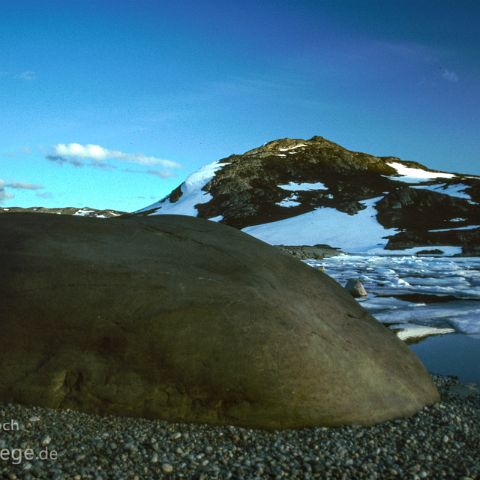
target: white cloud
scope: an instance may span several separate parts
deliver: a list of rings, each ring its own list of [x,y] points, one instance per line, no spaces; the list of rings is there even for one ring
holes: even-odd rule
[[[124,162],[146,166],[160,166],[171,169],[181,167],[177,162],[152,156],[148,156],[142,153],[127,153],[117,150],[111,150],[95,144],[88,144],[84,145],[77,143],[71,143],[67,144],[57,144],[53,149],[52,153],[45,158],[61,164],[68,163],[78,167],[87,165],[86,160],[91,160],[90,165],[99,166],[104,166],[109,165],[106,161],[111,160]]]
[[[24,71],[16,75],[15,78],[22,80],[29,81],[35,80],[36,78],[36,73],[33,71],[27,70],[29,71]]]
[[[6,187],[14,189],[37,190],[39,190],[44,188],[42,185],[23,182],[11,182],[5,184]]]
[[[9,199],[14,198],[14,195],[10,193],[5,191],[5,183],[4,181],[0,179],[0,203],[2,203],[5,199]]]
[[[147,174],[157,176],[161,178],[168,178],[172,177],[173,173],[162,170],[152,169],[150,169],[146,171]]]
[[[139,170],[137,169],[126,168],[121,170],[128,173],[141,174],[145,174],[150,175],[157,176],[164,179],[166,178],[170,178],[175,175],[171,172],[166,170],[156,169]]]
[[[29,155],[32,153],[32,149],[27,146],[23,146],[9,151],[4,151],[0,153],[3,156],[11,158],[14,158],[25,155]]]
[[[35,196],[43,199],[48,199],[53,198],[53,194],[49,192],[44,192],[40,193],[36,193]]]
[[[14,194],[5,189],[28,190],[40,190],[44,188],[42,185],[35,184],[24,182],[6,182],[0,179],[0,203],[7,199],[15,198]]]
[[[445,69],[442,73],[442,77],[446,80],[454,83],[458,82],[459,78],[456,72]]]
[[[30,70],[26,70],[26,71],[19,72],[5,71],[0,71],[0,77],[26,81],[32,81],[36,79],[37,77],[35,72]]]

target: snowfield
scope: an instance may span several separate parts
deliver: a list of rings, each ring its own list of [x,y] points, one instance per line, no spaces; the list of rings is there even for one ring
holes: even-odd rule
[[[344,286],[349,278],[360,278],[370,296],[360,303],[378,320],[387,324],[394,330],[399,330],[398,337],[405,339],[456,332],[480,337],[480,258],[455,257],[379,256],[340,255],[322,260],[306,260],[307,264],[314,267],[324,266],[326,273]]]
[[[374,205],[383,197],[377,197],[361,202],[367,207],[354,215],[350,215],[331,208],[319,208],[313,211],[290,218],[274,222],[244,228],[242,231],[273,245],[307,245],[326,244],[353,253],[364,253],[376,248],[382,249],[388,241],[387,237],[396,233],[396,229],[385,229],[376,219],[377,212]]]

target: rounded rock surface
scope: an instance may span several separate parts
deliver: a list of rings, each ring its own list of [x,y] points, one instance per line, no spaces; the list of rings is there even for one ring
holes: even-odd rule
[[[71,408],[91,413],[149,417],[173,421],[235,425],[272,429],[322,425],[371,424],[413,413],[439,399],[438,392],[420,361],[395,335],[365,312],[345,290],[324,274],[231,227],[189,217],[167,216],[102,219],[35,214],[7,214],[0,216],[0,326],[3,342],[0,352],[0,401],[60,408]]]

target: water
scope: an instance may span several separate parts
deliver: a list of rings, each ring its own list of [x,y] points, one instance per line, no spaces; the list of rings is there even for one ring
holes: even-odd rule
[[[361,305],[379,320],[385,323],[407,326],[412,325],[440,328],[450,328],[459,333],[474,335],[480,335],[480,258],[395,256],[359,256],[341,255],[320,261],[308,260],[307,263],[313,266],[323,265],[327,274],[343,285],[351,278],[360,278],[369,293],[368,298]]]
[[[459,376],[463,382],[473,381],[480,383],[480,258],[396,256],[372,256],[342,255],[318,261],[309,259],[305,262],[312,266],[324,266],[327,274],[343,285],[351,278],[359,278],[365,286],[369,295],[366,300],[360,301],[363,307],[379,320],[398,332],[401,339],[418,342],[410,346],[432,372]],[[441,335],[425,338],[429,335],[448,332],[452,334]]]
[[[422,361],[426,367],[430,372],[445,375],[457,375],[462,383],[468,383],[472,382],[480,384],[480,338],[459,334],[452,334],[430,337],[417,344],[411,345],[412,349]]]

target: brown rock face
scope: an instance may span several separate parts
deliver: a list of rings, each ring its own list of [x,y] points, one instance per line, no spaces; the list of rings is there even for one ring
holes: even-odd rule
[[[175,421],[231,424],[268,429],[355,423],[368,424],[410,414],[438,400],[438,393],[421,363],[401,341],[358,306],[348,293],[327,276],[261,242],[230,227],[190,217],[170,216],[122,218],[104,220],[33,214],[0,215],[0,329],[3,337],[0,352],[0,401],[60,408],[68,407],[94,413],[151,417]]]

